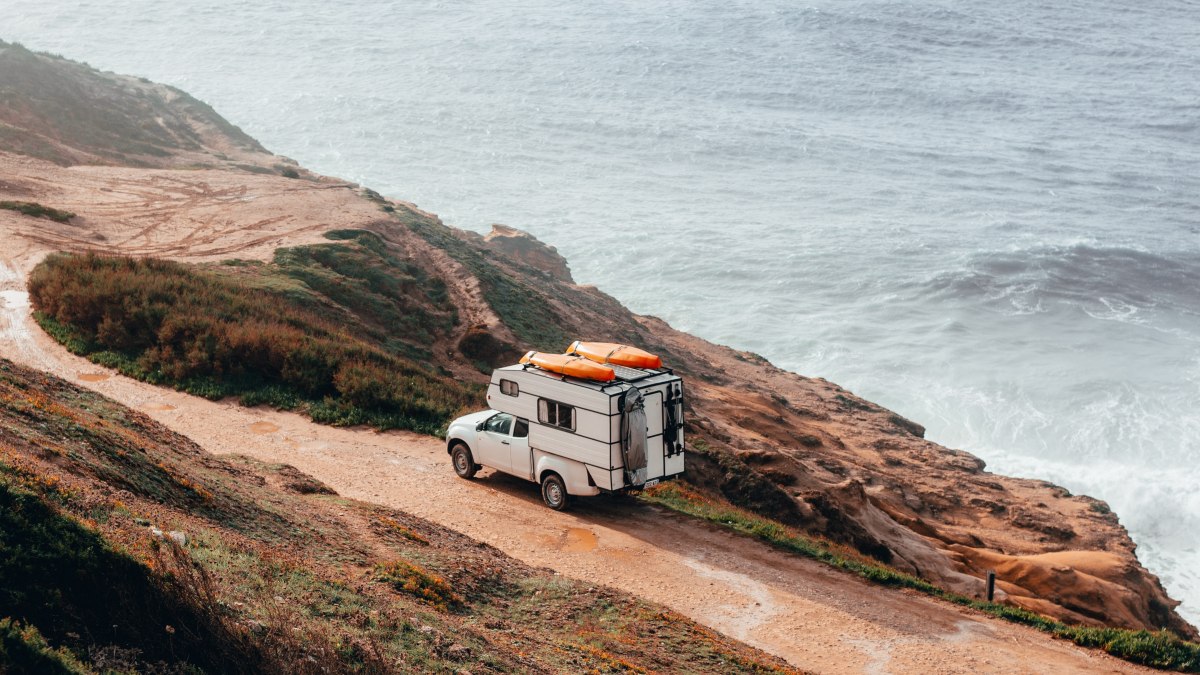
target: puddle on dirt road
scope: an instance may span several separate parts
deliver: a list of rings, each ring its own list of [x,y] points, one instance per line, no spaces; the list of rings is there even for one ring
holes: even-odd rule
[[[272,433],[277,431],[281,428],[277,425],[269,422],[262,421],[251,424],[249,428],[252,433],[260,435]]]
[[[562,550],[568,552],[585,552],[594,550],[597,546],[598,540],[597,536],[592,531],[582,528],[568,528],[564,536],[565,540]]]
[[[77,375],[79,380],[87,382],[100,382],[105,381],[111,378],[111,375],[106,373],[81,373]]]

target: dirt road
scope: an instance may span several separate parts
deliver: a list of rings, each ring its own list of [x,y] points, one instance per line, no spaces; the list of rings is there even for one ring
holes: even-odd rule
[[[41,185],[63,185],[46,201],[83,213],[100,185],[134,184],[73,225],[58,225],[0,213],[0,355],[76,382],[141,411],[216,454],[245,454],[265,461],[289,463],[327,483],[343,495],[397,507],[489,543],[516,558],[591,583],[608,585],[668,606],[704,624],[777,655],[799,667],[822,673],[1077,673],[1150,671],[1033,631],[909,593],[888,590],[707,525],[630,500],[604,497],[581,501],[570,513],[555,513],[541,505],[535,485],[485,471],[474,481],[463,481],[452,473],[442,442],[427,436],[319,426],[296,414],[210,402],[115,375],[69,353],[46,336],[32,320],[24,281],[31,267],[47,252],[89,244],[103,248],[193,260],[217,257],[268,257],[275,246],[305,243],[330,226],[319,215],[338,211],[342,227],[375,215],[345,191],[312,186],[237,178],[250,188],[231,193],[207,172],[147,172],[116,176],[117,168],[53,169],[40,165],[20,166],[19,187],[36,197]],[[263,205],[287,199],[289,219],[264,218]],[[241,203],[237,209],[195,197],[201,192]]]

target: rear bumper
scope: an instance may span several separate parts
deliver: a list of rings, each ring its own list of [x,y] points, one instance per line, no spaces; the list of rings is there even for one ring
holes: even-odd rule
[[[634,486],[628,485],[612,490],[601,490],[605,492],[620,493],[633,493],[640,492],[649,487],[665,482],[677,479],[685,474],[686,470],[677,473],[653,478],[648,480],[646,485],[640,486]]]

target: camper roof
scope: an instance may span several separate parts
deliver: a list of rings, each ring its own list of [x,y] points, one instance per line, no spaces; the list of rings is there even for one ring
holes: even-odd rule
[[[601,390],[623,383],[642,385],[656,384],[679,379],[671,370],[666,368],[655,370],[628,367],[611,364],[604,364],[614,371],[616,378],[610,382],[600,382],[567,376],[540,369],[535,366],[517,364],[497,369],[501,371],[526,371],[553,379],[565,381],[597,390]]]

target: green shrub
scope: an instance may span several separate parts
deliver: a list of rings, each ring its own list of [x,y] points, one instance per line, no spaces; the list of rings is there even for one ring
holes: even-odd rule
[[[62,674],[85,673],[89,672],[71,653],[63,649],[52,649],[37,629],[31,625],[24,625],[10,618],[1,618],[0,623],[0,672]]]
[[[413,359],[408,350],[396,348],[396,336],[426,343],[448,328],[446,318],[404,309],[437,304],[427,298],[424,289],[437,287],[412,269],[388,257],[381,239],[358,232],[353,243],[280,250],[277,265],[250,268],[221,266],[199,267],[161,260],[62,254],[49,257],[31,274],[29,288],[38,321],[49,333],[74,351],[131,376],[212,398],[239,396],[248,404],[267,403],[284,408],[307,408],[318,421],[346,424],[365,423],[437,433],[454,414],[477,401],[477,392]]]
[[[57,222],[64,223],[69,222],[77,214],[67,211],[45,206],[34,202],[12,201],[0,201],[0,209],[16,211],[28,216],[49,219]]]
[[[181,602],[169,580],[155,576],[150,569],[126,553],[113,548],[101,535],[59,511],[49,500],[15,484],[5,477],[11,469],[0,461],[0,554],[0,608],[27,624],[23,628],[11,623],[0,623],[0,637],[7,660],[38,659],[52,667],[55,659],[70,673],[71,660],[58,650],[51,650],[40,635],[60,644],[81,635],[138,652],[144,662],[185,662],[220,673],[255,658],[240,636],[215,621],[201,608]],[[177,632],[171,642],[162,639],[164,625],[188,626],[190,630]],[[91,627],[105,627],[104,636],[88,636]],[[27,672],[44,672],[38,667]]]

